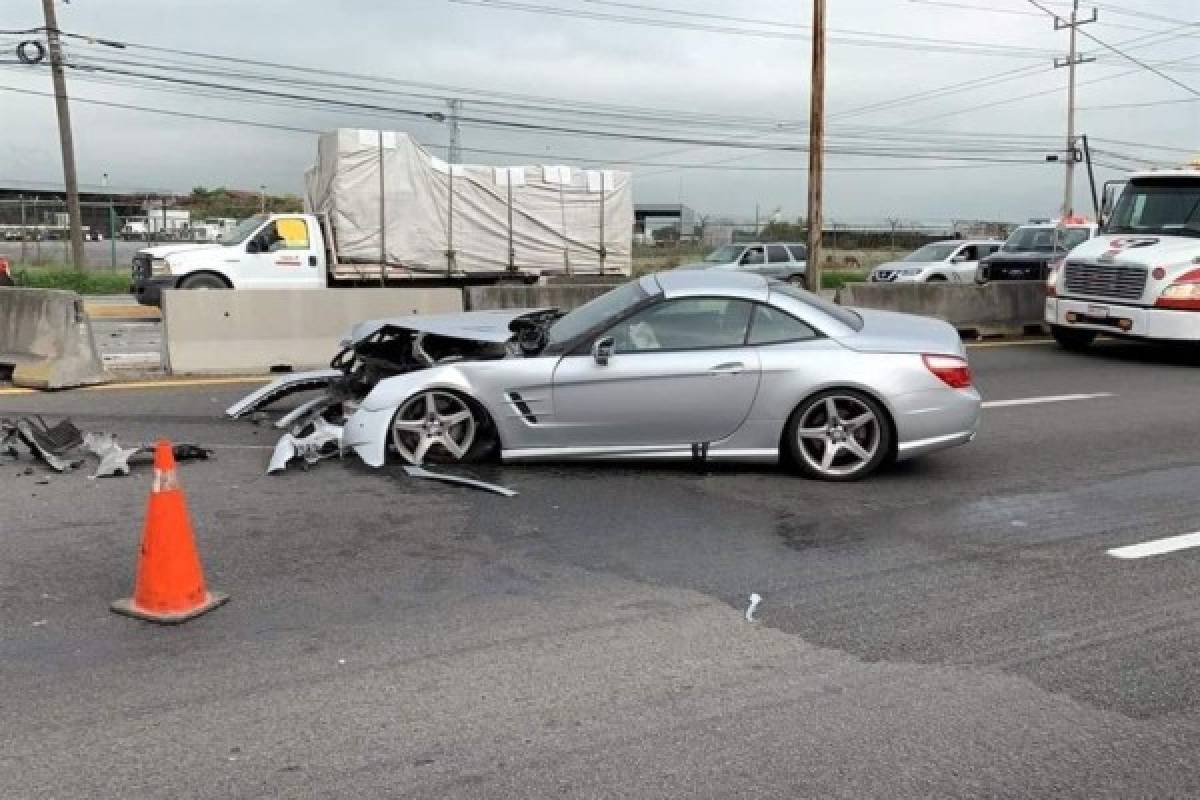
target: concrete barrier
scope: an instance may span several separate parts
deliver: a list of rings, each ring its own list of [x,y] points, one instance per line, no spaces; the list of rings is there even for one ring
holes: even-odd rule
[[[588,285],[571,284],[559,285],[514,286],[508,285],[464,288],[464,304],[467,310],[489,310],[525,308],[552,307],[569,310],[613,289],[613,285]]]
[[[842,305],[903,312],[939,318],[945,320],[960,330],[977,334],[1020,334],[1033,327],[1040,327],[1043,319],[1045,284],[1040,281],[996,281],[985,285],[938,283],[850,283],[838,291],[836,301]]]
[[[281,290],[168,290],[163,293],[163,364],[172,374],[261,374],[271,371],[308,369],[327,365],[338,350],[341,339],[354,324],[365,320],[422,313],[449,313],[463,310],[462,292],[457,289],[367,289]]]
[[[13,384],[22,387],[44,389],[62,389],[105,382],[110,379],[105,373],[97,350],[90,322],[85,312],[82,297],[71,291],[19,288],[1,288],[0,293],[0,364],[11,367]]]

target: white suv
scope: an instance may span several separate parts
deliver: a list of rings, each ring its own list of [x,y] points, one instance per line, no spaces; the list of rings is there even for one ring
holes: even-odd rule
[[[889,262],[878,266],[870,273],[869,280],[873,282],[948,282],[965,283],[974,281],[979,260],[995,252],[1004,244],[1000,240],[948,240],[927,244],[899,261]]]

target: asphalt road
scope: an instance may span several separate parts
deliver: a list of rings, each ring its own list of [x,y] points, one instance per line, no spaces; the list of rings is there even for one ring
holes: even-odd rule
[[[246,387],[223,385],[0,395],[0,413],[71,414],[82,427],[112,430],[128,442],[164,435],[217,446],[217,460],[185,464],[181,472],[211,586],[234,596],[229,604],[180,628],[161,628],[112,615],[106,605],[129,592],[149,475],[90,482],[85,475],[22,475],[24,464],[0,464],[0,794],[6,797],[914,797],[1183,797],[1200,795],[1200,596],[1200,548],[1128,560],[1110,557],[1108,549],[1200,530],[1199,356],[1111,344],[1086,357],[1028,344],[972,349],[978,382],[991,406],[978,442],[850,485],[820,485],[766,468],[633,466],[494,466],[473,473],[520,490],[513,499],[408,478],[396,467],[374,472],[350,460],[268,478],[262,474],[275,431],[216,417]],[[742,618],[751,591],[764,596],[755,624]],[[1063,395],[1094,395],[1060,402],[1007,403]]]

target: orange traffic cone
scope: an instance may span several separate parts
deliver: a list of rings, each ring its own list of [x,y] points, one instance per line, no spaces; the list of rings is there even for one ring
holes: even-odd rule
[[[209,592],[206,588],[182,489],[179,486],[175,461],[170,443],[161,439],[156,445],[154,461],[154,481],[151,491],[139,556],[133,596],[113,602],[111,610],[120,614],[164,624],[181,624],[228,601],[228,595]]]

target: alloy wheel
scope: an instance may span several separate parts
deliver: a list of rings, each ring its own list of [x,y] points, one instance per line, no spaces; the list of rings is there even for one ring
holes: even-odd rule
[[[860,398],[850,395],[835,394],[825,396],[805,411],[796,432],[798,452],[810,468],[823,475],[842,477],[850,476],[870,465],[878,452],[882,439],[881,424],[875,412]]]
[[[450,392],[431,390],[416,394],[401,406],[392,422],[392,441],[397,452],[410,464],[421,465],[430,454],[446,456],[456,462],[464,459],[474,443],[477,428],[475,416],[464,399]]]

